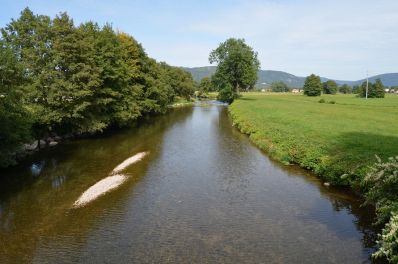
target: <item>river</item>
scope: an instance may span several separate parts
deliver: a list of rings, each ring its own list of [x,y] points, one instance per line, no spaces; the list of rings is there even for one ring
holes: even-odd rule
[[[176,109],[165,115],[149,119],[134,128],[111,132],[87,139],[72,140],[44,150],[27,158],[17,166],[0,172],[0,263],[340,263],[370,263],[370,255],[375,249],[376,230],[371,225],[374,217],[372,209],[363,207],[359,198],[345,191],[326,187],[313,174],[295,166],[283,166],[271,160],[231,125],[225,106],[211,103],[187,108]],[[73,209],[72,204],[88,187],[108,176],[114,167],[127,158],[141,151],[150,151],[146,158],[125,170],[129,178],[122,186],[81,208]]]

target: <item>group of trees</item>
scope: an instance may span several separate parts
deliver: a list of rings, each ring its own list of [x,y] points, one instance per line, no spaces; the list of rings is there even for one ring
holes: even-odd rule
[[[363,82],[358,91],[358,96],[361,97],[366,97],[366,86],[368,86],[367,93],[367,97],[370,98],[384,98],[385,94],[385,88],[383,84],[380,79],[378,79],[373,83],[369,82],[368,85],[366,81],[364,82]]]
[[[336,94],[338,90],[339,92],[344,94],[353,93],[357,93],[359,97],[366,97],[366,90],[367,82],[363,82],[361,86],[356,86],[352,87],[345,84],[339,87],[336,82],[332,80],[328,80],[323,83],[321,82],[321,78],[316,75],[312,74],[306,78],[303,88],[305,95],[310,96],[320,96],[321,93],[328,94]],[[380,79],[376,79],[375,83],[368,82],[368,98],[383,98],[385,93],[385,88],[383,84]]]
[[[66,13],[62,13],[53,18],[42,15],[35,15],[30,9],[24,9],[18,19],[13,19],[6,27],[1,29],[0,48],[0,139],[0,165],[5,166],[13,162],[15,154],[22,144],[33,138],[40,139],[54,134],[59,135],[89,133],[100,131],[110,126],[126,126],[144,114],[165,112],[169,104],[178,96],[189,98],[194,93],[194,82],[190,74],[177,67],[172,67],[164,63],[159,63],[148,57],[143,48],[133,37],[121,32],[115,32],[109,24],[101,27],[91,21],[75,26],[73,21]]]
[[[274,92],[289,92],[290,90],[290,89],[284,82],[280,81],[279,82],[275,82],[271,84],[271,91]]]

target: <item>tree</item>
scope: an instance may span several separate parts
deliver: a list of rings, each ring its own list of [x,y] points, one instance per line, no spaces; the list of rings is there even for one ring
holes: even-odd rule
[[[305,95],[310,96],[320,96],[322,91],[322,84],[319,76],[315,75],[316,74],[312,74],[306,78],[305,81],[303,88],[304,92]]]
[[[251,47],[246,44],[244,39],[239,39],[231,38],[220,44],[218,48],[212,51],[209,56],[209,63],[217,63],[218,66],[216,71],[212,78],[212,80],[218,91],[223,91],[222,94],[230,96],[228,98],[220,97],[220,100],[231,102],[237,97],[240,89],[249,89],[253,87],[257,80],[257,75],[260,65],[257,54]]]
[[[30,130],[31,128],[30,113],[23,104],[24,100],[24,92],[22,88],[23,80],[23,73],[21,65],[18,62],[13,51],[0,40],[0,122],[0,168],[15,163],[15,159],[16,155],[20,149],[21,144],[30,139]]]
[[[354,85],[352,88],[352,93],[356,94],[360,94],[361,92],[361,86],[357,85]]]
[[[352,87],[348,86],[347,84],[343,84],[339,89],[339,92],[345,94],[353,93],[352,92]]]
[[[203,78],[202,78],[199,84],[199,91],[202,93],[206,94],[213,90],[212,87],[212,83],[210,78],[209,77],[205,77]]]
[[[283,82],[279,81],[281,82],[275,82],[271,84],[271,90],[274,92],[289,92],[290,90],[288,86]]]
[[[6,166],[12,163],[19,149],[32,135],[37,139],[43,139],[54,134],[58,136],[99,132],[111,126],[126,126],[143,115],[155,113],[164,113],[176,97],[183,97],[190,99],[194,92],[194,83],[191,74],[179,68],[158,62],[148,57],[143,48],[134,38],[124,33],[116,33],[108,23],[101,28],[94,22],[83,23],[76,27],[72,19],[65,13],[61,13],[53,19],[47,16],[35,15],[27,7],[16,20],[12,19],[6,27],[1,29],[0,52],[0,166]]]
[[[385,94],[384,86],[381,81],[380,79],[377,79],[375,83],[373,83],[369,82],[368,85],[368,95],[367,93],[368,98],[384,98]],[[360,87],[359,97],[366,97],[366,89],[367,83],[365,80]]]
[[[332,80],[329,80],[323,83],[323,92],[326,94],[336,94],[337,92],[338,87],[336,82]]]

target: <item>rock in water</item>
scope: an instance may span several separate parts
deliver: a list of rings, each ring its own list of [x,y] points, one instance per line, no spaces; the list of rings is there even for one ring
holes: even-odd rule
[[[123,170],[127,167],[133,164],[134,163],[139,161],[143,159],[148,153],[149,152],[141,152],[127,159],[120,164],[116,167],[114,169],[112,172],[112,174],[118,173],[119,172]]]
[[[54,141],[52,141],[47,144],[51,147],[54,146],[58,144],[58,142]]]
[[[89,188],[78,198],[72,206],[76,208],[81,207],[96,199],[100,196],[116,188],[122,184],[127,178],[127,176],[118,174],[117,174],[105,178],[95,184]]]

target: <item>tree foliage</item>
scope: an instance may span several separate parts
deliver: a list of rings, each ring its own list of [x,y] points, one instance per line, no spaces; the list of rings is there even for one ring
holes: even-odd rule
[[[283,82],[281,81],[279,82],[275,82],[271,84],[271,90],[274,92],[288,92],[290,91],[289,87]]]
[[[206,93],[205,94],[210,92],[214,90],[213,87],[211,80],[209,77],[206,77],[202,78],[199,84],[199,89],[202,93]]]
[[[352,87],[346,84],[344,84],[340,87],[339,88],[339,92],[343,94],[348,94],[352,93]]]
[[[305,95],[310,96],[320,96],[323,88],[320,78],[320,77],[314,74],[312,74],[306,78],[305,81],[303,88],[304,92]]]
[[[378,79],[373,83],[369,82],[368,85],[368,98],[384,98],[385,94],[385,88],[383,84],[380,79]],[[362,97],[366,97],[366,85],[367,87],[366,81],[364,81],[361,86],[360,89],[359,96]]]
[[[323,92],[326,94],[336,94],[338,89],[338,86],[336,82],[332,80],[329,80],[323,83]]]
[[[257,80],[257,75],[260,65],[257,54],[251,47],[246,44],[244,39],[229,38],[224,42],[219,45],[219,47],[212,51],[209,56],[209,63],[217,63],[218,66],[216,71],[212,78],[213,83],[217,90],[221,92],[224,95],[219,97],[220,100],[231,102],[236,98],[240,89],[252,89]],[[225,98],[226,95],[230,97]]]
[[[12,19],[8,25],[1,29],[0,48],[0,74],[1,79],[0,96],[1,148],[0,165],[5,166],[12,163],[18,148],[32,136],[38,140],[54,134],[58,135],[90,133],[101,131],[110,126],[125,126],[145,114],[164,113],[176,96],[188,98],[194,94],[194,82],[190,74],[179,68],[170,66],[165,63],[159,63],[148,57],[143,48],[133,37],[121,32],[115,32],[109,23],[102,27],[91,21],[76,26],[71,18],[65,13],[61,13],[54,18],[42,15],[36,15],[26,7],[18,19]]]
[[[389,158],[388,161],[384,162],[377,156],[377,161],[366,176],[363,182],[363,187],[366,191],[365,195],[366,203],[375,204],[376,208],[376,212],[380,223],[388,222],[379,238],[378,243],[380,247],[378,251],[374,255],[374,257],[385,257],[392,263],[396,263],[398,260],[398,156]]]

